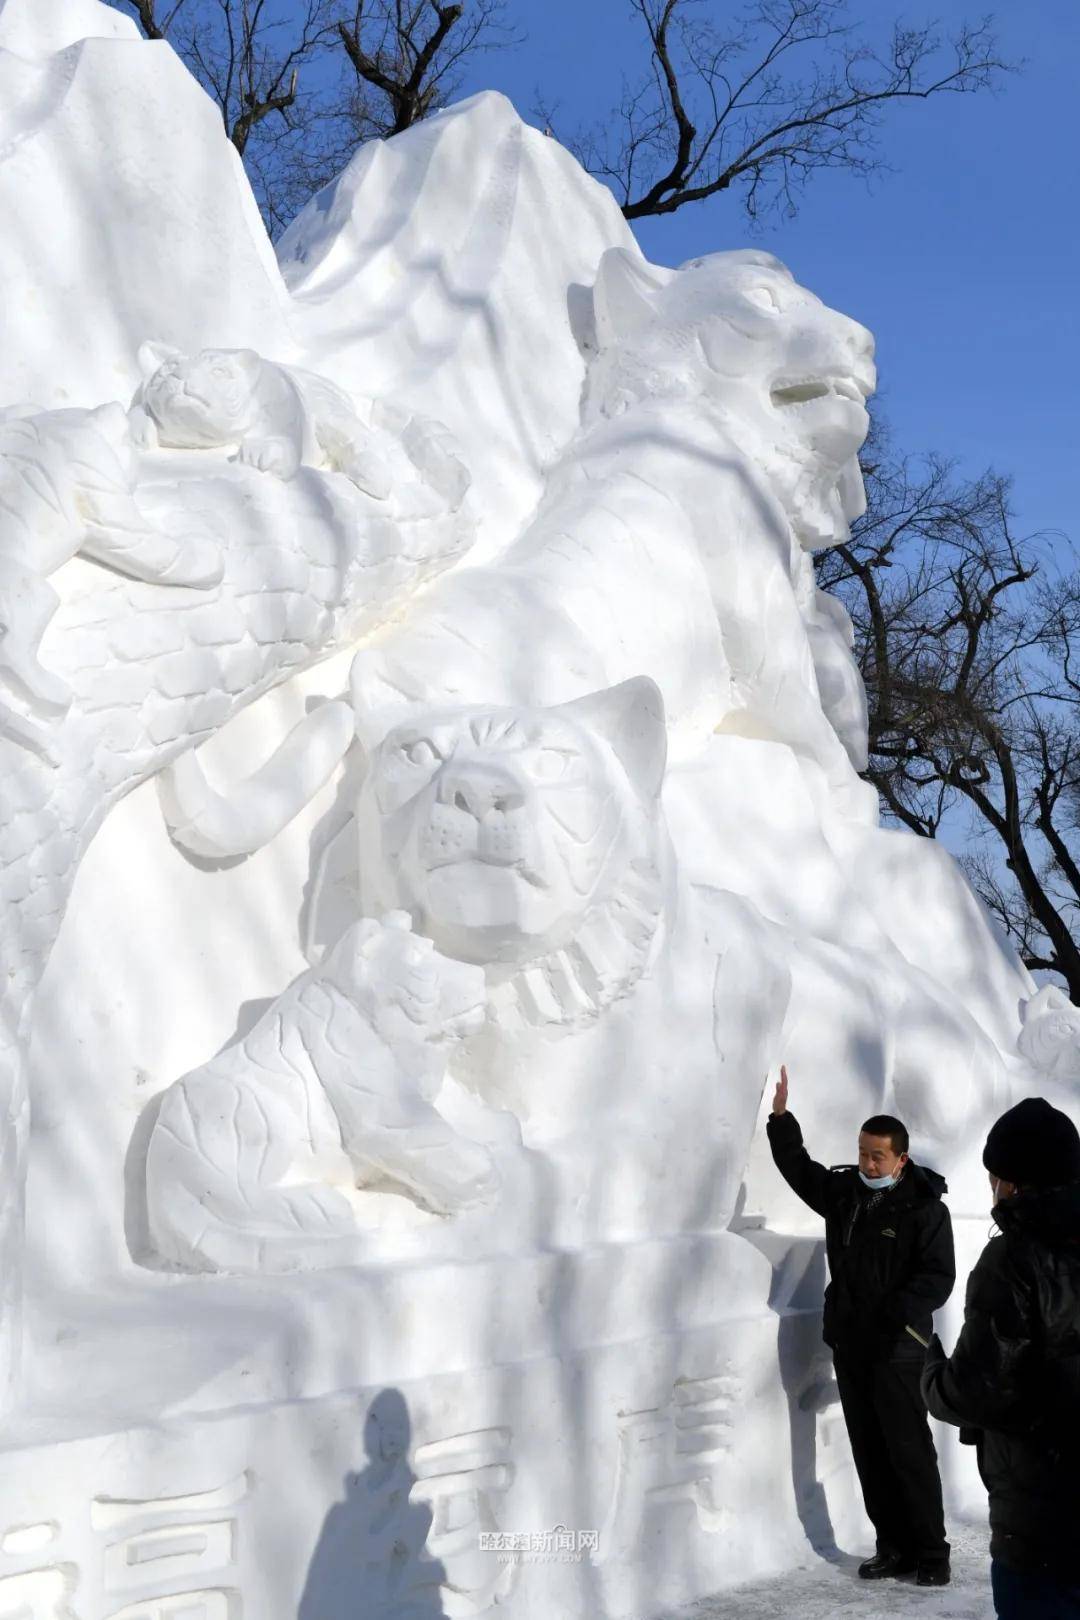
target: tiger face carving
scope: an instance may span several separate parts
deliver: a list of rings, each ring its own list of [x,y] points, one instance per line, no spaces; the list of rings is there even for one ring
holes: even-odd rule
[[[667,753],[661,694],[650,680],[640,678],[562,706],[543,710],[470,708],[429,712],[393,729],[375,751],[360,796],[357,813],[361,891],[365,907],[385,904],[410,912],[417,931],[431,938],[442,953],[469,962],[519,967],[565,949],[581,938],[584,919],[625,906],[643,929],[650,906],[627,895],[628,876],[648,886],[647,873],[655,880],[660,829],[658,798]],[[585,976],[602,972],[599,964],[581,964]]]
[[[722,418],[725,433],[762,467],[780,498],[801,544],[811,550],[846,539],[850,521],[866,508],[857,454],[870,425],[865,402],[876,386],[873,337],[865,327],[836,311],[797,282],[785,266],[770,254],[754,250],[710,254],[672,270],[650,265],[621,249],[610,249],[602,259],[594,295],[598,355],[589,372],[588,402],[591,415],[612,417],[651,399],[704,402]]]
[[[237,461],[287,481],[304,465],[341,472],[367,494],[381,501],[389,496],[393,483],[389,466],[369,426],[359,418],[353,401],[325,377],[269,361],[253,350],[207,349],[190,356],[162,343],[143,343],[138,356],[145,377],[129,409],[129,432],[138,448],[209,449],[237,445]]]
[[[176,448],[208,448],[241,440],[254,426],[258,408],[255,398],[265,363],[254,350],[204,350],[191,356],[160,346],[148,346],[147,365],[154,365],[143,385],[137,400],[156,424],[160,444]]]

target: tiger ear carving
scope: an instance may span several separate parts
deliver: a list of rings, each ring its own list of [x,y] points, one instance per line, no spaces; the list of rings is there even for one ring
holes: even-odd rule
[[[168,360],[182,358],[181,350],[167,343],[151,340],[147,340],[140,345],[137,356],[139,368],[143,379],[147,380]]]
[[[657,319],[656,300],[661,291],[675,279],[677,272],[652,264],[622,248],[610,248],[601,259],[593,296],[597,339],[601,350],[618,345],[653,323]]]
[[[639,676],[612,687],[562,705],[556,711],[597,732],[609,743],[642,799],[648,804],[658,799],[664,779],[667,753],[666,721],[663,697],[656,683],[648,677]]]

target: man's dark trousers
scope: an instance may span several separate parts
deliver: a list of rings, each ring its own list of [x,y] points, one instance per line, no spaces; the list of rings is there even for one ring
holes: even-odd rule
[[[867,1514],[875,1528],[878,1552],[892,1552],[922,1563],[944,1563],[949,1557],[936,1452],[920,1390],[921,1357],[878,1361],[845,1355],[838,1349],[833,1357],[839,1393]]]
[[[991,1564],[992,1589],[998,1620],[1080,1620],[1080,1584],[1047,1574],[1018,1571],[996,1559]]]

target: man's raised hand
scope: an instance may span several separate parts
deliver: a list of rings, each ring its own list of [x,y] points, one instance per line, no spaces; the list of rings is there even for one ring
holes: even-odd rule
[[[787,1111],[788,1091],[788,1078],[785,1065],[781,1065],[780,1078],[776,1086],[772,1106],[772,1114],[781,1115]]]

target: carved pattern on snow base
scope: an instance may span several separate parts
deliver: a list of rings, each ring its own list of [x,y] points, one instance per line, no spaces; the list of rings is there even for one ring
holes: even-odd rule
[[[433,1514],[425,1550],[442,1564],[446,1576],[441,1588],[444,1611],[449,1620],[470,1620],[504,1601],[514,1582],[515,1572],[513,1565],[497,1565],[482,1549],[482,1536],[499,1528],[495,1508],[497,1498],[508,1490],[514,1479],[514,1466],[511,1460],[512,1432],[507,1426],[458,1434],[416,1446],[411,1459],[417,1479],[410,1492],[411,1501],[425,1503]]]
[[[240,1506],[252,1492],[252,1475],[245,1473],[210,1490],[178,1496],[137,1499],[95,1498],[91,1505],[91,1524],[103,1535],[102,1577],[104,1590],[129,1599],[107,1619],[112,1620],[196,1620],[241,1620],[241,1601],[238,1591],[218,1582],[237,1570],[240,1528],[238,1514],[206,1520],[205,1515]]]
[[[693,1505],[699,1530],[710,1535],[723,1531],[731,1516],[723,1504],[731,1482],[723,1468],[732,1445],[735,1417],[745,1403],[745,1386],[739,1377],[724,1372],[712,1377],[676,1380],[670,1399],[663,1406],[618,1414],[618,1459],[615,1492],[609,1516],[601,1535],[601,1562],[624,1562],[639,1544],[646,1517],[652,1506],[686,1501]]]
[[[77,1584],[77,1573],[68,1566],[57,1566],[14,1575],[0,1575],[0,1620],[81,1620],[76,1611],[68,1602]]]
[[[137,1602],[107,1616],[107,1620],[243,1620],[242,1598],[238,1592],[219,1588],[168,1595]]]
[[[88,1521],[95,1551],[82,1572],[74,1561],[7,1574],[0,1568],[0,1620],[86,1620],[90,1614],[103,1620],[244,1620],[239,1585],[240,1510],[252,1492],[253,1476],[246,1472],[203,1492],[141,1498],[96,1497],[81,1512],[69,1511],[65,1526],[54,1520],[8,1528],[0,1537],[0,1553],[25,1561],[48,1546],[74,1542]]]

